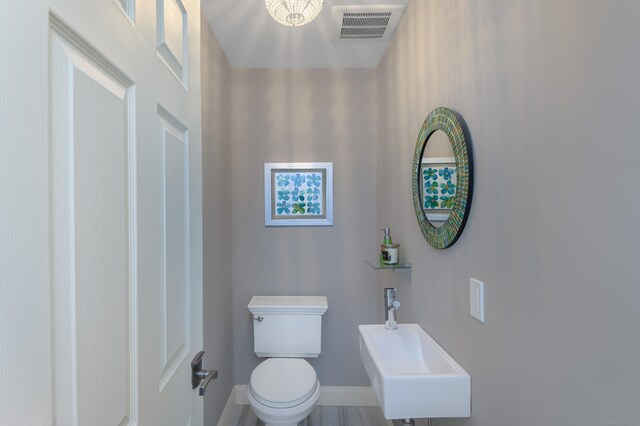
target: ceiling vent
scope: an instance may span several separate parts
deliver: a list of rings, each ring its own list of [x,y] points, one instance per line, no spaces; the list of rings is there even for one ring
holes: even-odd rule
[[[359,41],[368,40],[378,40],[389,41],[398,26],[404,10],[404,6],[394,5],[371,5],[369,6],[333,6],[332,11],[334,25],[332,37],[332,41],[344,41],[355,40]]]

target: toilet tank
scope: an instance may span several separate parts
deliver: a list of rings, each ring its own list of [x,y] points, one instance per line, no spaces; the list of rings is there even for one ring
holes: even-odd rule
[[[286,357],[317,358],[321,351],[321,318],[328,308],[326,296],[253,296],[248,306],[253,318],[254,342],[254,351],[260,357]]]

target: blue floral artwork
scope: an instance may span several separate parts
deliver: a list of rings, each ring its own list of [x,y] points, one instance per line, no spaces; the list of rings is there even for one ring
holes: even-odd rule
[[[272,199],[276,200],[273,215],[274,219],[281,218],[296,218],[300,217],[311,218],[321,218],[325,216],[325,202],[324,198],[325,188],[325,170],[321,169],[301,169],[279,170],[275,169],[271,171],[272,173],[272,180],[275,184],[272,188]]]
[[[276,227],[285,226],[333,226],[333,162],[310,162],[308,163],[264,163],[264,204],[265,226],[272,226]]]
[[[455,203],[455,198],[457,186],[457,176],[455,162],[451,161],[450,163],[432,163],[424,162],[421,169],[421,177],[423,190],[422,192],[423,208],[430,211],[437,210],[451,210]]]

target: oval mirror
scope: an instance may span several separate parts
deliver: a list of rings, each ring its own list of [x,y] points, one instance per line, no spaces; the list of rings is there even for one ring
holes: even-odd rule
[[[425,120],[419,133],[414,154],[412,176],[413,199],[417,220],[424,237],[431,246],[438,249],[448,248],[457,241],[463,230],[467,220],[472,198],[472,165],[471,150],[459,119],[454,112],[446,108],[440,107],[432,111]]]

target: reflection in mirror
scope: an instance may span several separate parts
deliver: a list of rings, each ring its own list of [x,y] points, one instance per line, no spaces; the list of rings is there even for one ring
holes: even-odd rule
[[[429,113],[419,132],[413,156],[411,185],[413,202],[417,221],[424,238],[433,248],[444,249],[454,245],[465,228],[470,208],[473,189],[473,164],[470,146],[463,130],[461,119],[450,108],[438,107]]]
[[[441,130],[437,130],[428,137],[421,159],[421,205],[426,217],[433,226],[437,228],[442,227],[449,217],[455,201],[457,178],[454,151],[451,143],[445,132]]]

